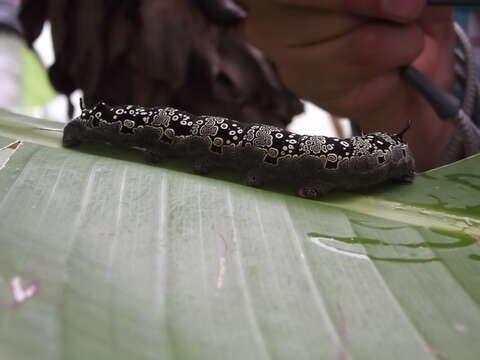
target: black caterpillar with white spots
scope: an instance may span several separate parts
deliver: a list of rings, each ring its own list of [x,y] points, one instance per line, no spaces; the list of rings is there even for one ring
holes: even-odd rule
[[[399,134],[393,135],[379,132],[345,139],[331,137],[299,135],[276,127],[259,124],[247,124],[224,118],[209,116],[197,116],[170,107],[140,107],[131,105],[110,107],[103,102],[90,109],[82,107],[82,114],[67,124],[64,130],[63,143],[65,147],[72,147],[86,141],[103,142],[144,149],[150,161],[159,161],[164,157],[184,158],[192,162],[195,173],[206,174],[213,170],[221,168],[235,169],[245,175],[247,185],[256,187],[271,183],[286,183],[295,186],[300,196],[315,200],[331,190],[352,190],[370,187],[390,180],[411,181],[414,176],[414,160],[403,138],[406,129]]]

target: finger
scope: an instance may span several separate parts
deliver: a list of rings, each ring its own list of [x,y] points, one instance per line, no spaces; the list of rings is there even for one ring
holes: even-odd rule
[[[361,84],[383,76],[387,73],[396,73],[398,68],[411,63],[422,51],[424,44],[424,38],[419,28],[413,25],[403,26],[393,26],[377,24],[368,24],[357,29],[344,37],[327,42],[300,48],[291,48],[276,54],[274,60],[277,64],[281,77],[291,89],[301,96],[322,105],[327,102],[331,104],[337,99],[343,97]],[[377,95],[370,95],[368,86],[362,95],[365,99],[363,107],[366,109],[373,105]],[[391,88],[399,76],[389,75],[387,87]],[[372,92],[381,93],[378,79],[376,87]],[[355,101],[349,101],[353,107]]]
[[[261,11],[268,11],[275,5],[282,5],[288,7],[300,7],[332,10],[351,13],[356,15],[360,15],[373,18],[403,22],[411,22],[419,17],[426,5],[426,0],[272,0],[268,1],[250,0],[245,0],[245,4],[250,8],[252,12]]]
[[[454,19],[453,18],[453,12],[451,7],[439,6],[427,6],[423,11],[419,20],[424,30],[428,30],[435,31],[435,27],[442,24],[448,23],[452,23]]]
[[[422,54],[413,64],[414,66],[428,77],[435,80],[438,85],[448,90],[453,80],[453,71],[446,71],[446,69],[453,69],[454,63],[455,34],[453,24],[453,13],[450,8],[428,7],[420,19],[420,25],[426,36],[426,41],[425,50]],[[437,54],[443,54],[440,58]]]
[[[338,37],[353,30],[356,27],[367,22],[367,19],[336,12],[315,9],[295,8],[288,9],[282,7],[275,9],[275,14],[271,16],[258,16],[254,13],[250,13],[245,26],[245,32],[249,41],[267,53],[272,46],[279,47],[301,46]]]
[[[421,53],[424,43],[424,37],[419,27],[412,25],[397,26],[371,23],[362,26],[348,34],[332,40],[303,47],[291,48],[276,52],[273,59],[281,67],[283,72],[291,77],[304,76],[307,83],[313,78],[326,81],[336,82],[349,80],[354,81],[360,81],[387,71],[393,70],[411,63]],[[296,76],[292,74],[300,74]]]

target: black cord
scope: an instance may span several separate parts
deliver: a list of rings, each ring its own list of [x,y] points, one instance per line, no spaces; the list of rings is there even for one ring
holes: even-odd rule
[[[434,110],[441,119],[455,119],[461,107],[459,99],[445,91],[439,87],[412,66],[407,66],[401,69],[401,75],[405,81],[406,81],[422,94],[426,100],[430,103]]]
[[[439,5],[458,6],[480,6],[480,0],[430,0],[428,1],[429,5]]]

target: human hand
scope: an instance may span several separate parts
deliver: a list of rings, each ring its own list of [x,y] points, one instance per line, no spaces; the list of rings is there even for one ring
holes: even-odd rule
[[[281,76],[289,88],[301,96],[336,114],[348,117],[365,131],[387,131],[394,132],[404,127],[408,120],[412,120],[414,126],[407,134],[407,139],[416,157],[418,169],[422,170],[434,166],[450,137],[454,126],[448,122],[440,120],[419,94],[400,79],[398,69],[411,63],[443,89],[450,89],[453,81],[453,56],[454,38],[451,9],[426,7],[426,0],[245,0],[250,12],[246,27],[247,37],[277,64]],[[388,4],[394,7],[389,11]]]

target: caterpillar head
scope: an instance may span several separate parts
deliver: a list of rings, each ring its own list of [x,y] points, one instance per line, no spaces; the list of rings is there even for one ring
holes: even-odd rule
[[[63,145],[67,147],[73,147],[78,145],[89,138],[90,129],[98,127],[99,119],[95,117],[95,114],[100,112],[103,116],[103,108],[107,107],[106,103],[101,103],[97,104],[94,108],[86,108],[83,99],[80,99],[81,115],[71,120],[64,128]]]
[[[100,120],[107,121],[111,118],[110,114],[111,110],[110,111],[111,107],[104,102],[100,102],[96,104],[93,108],[87,108],[84,103],[82,98],[80,101],[81,113],[79,117],[80,122],[87,128],[95,128],[99,126]]]

